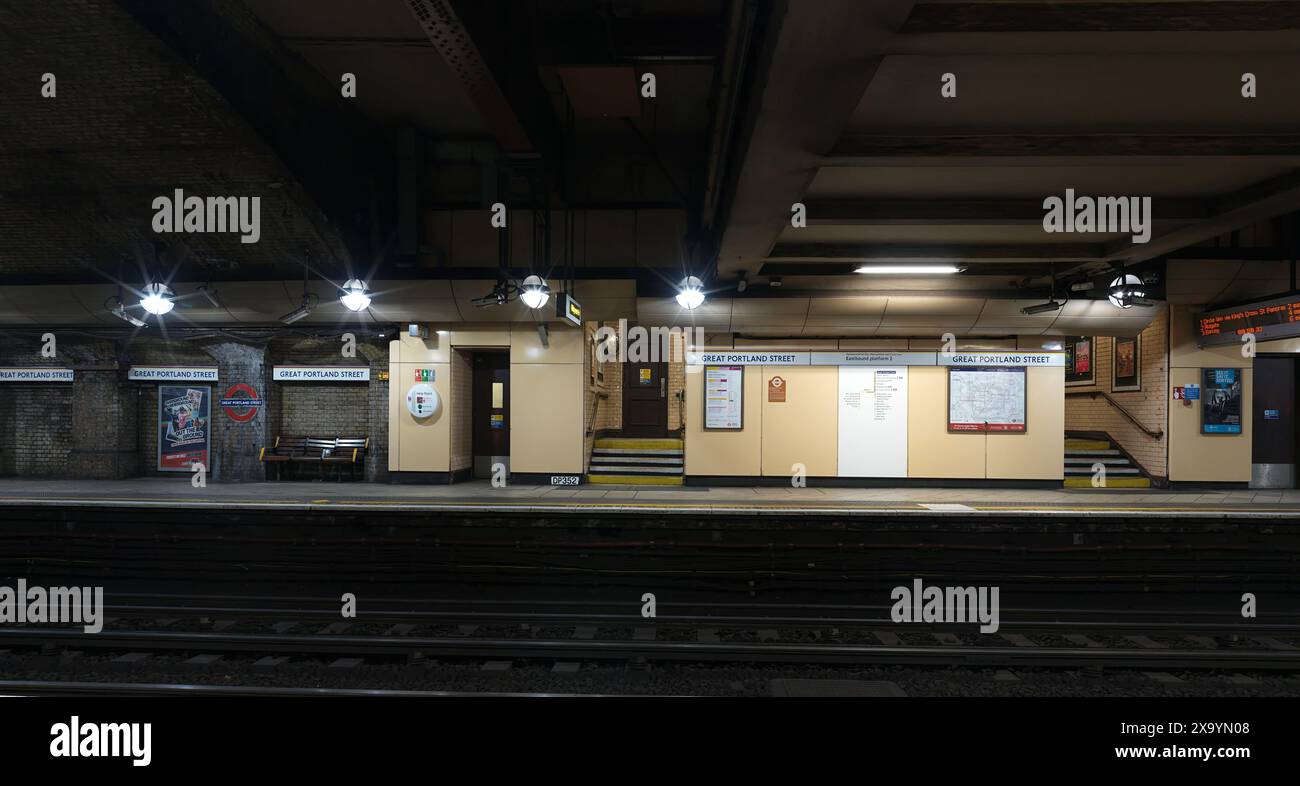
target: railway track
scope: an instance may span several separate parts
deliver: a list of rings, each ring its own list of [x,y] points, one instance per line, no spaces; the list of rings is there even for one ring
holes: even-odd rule
[[[54,652],[73,650],[117,651],[140,658],[151,653],[247,656],[329,656],[379,662],[427,658],[582,661],[684,661],[880,665],[1243,669],[1300,671],[1300,626],[1274,619],[1246,621],[1232,614],[1191,610],[1007,609],[997,633],[979,634],[972,625],[894,625],[884,607],[792,604],[719,604],[674,606],[650,621],[606,602],[468,601],[389,601],[376,604],[360,619],[340,620],[337,604],[319,599],[189,595],[137,597],[106,609],[111,618],[100,633],[33,625],[0,628],[0,648]]]

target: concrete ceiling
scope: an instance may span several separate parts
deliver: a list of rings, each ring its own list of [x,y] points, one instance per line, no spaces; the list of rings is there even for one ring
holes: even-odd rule
[[[763,96],[764,110],[757,114],[717,264],[719,289],[742,274],[761,287],[767,274],[781,275],[785,291],[867,287],[928,288],[955,298],[974,297],[993,286],[1014,290],[1031,282],[1045,293],[1051,274],[1080,276],[1213,244],[1219,260],[1227,260],[1237,231],[1300,210],[1300,86],[1290,76],[1300,72],[1300,3],[1181,2],[1175,15],[1160,0],[1104,3],[996,2],[943,0],[864,4],[846,1],[785,6]],[[1069,189],[1091,196],[1151,196],[1156,220],[1150,244],[1134,244],[1127,234],[1047,234],[1042,227],[1042,199]],[[927,283],[903,279],[865,284],[850,273],[856,262],[960,262],[968,272]],[[1222,261],[1178,293],[1265,294],[1278,277],[1236,279],[1244,263]],[[1249,71],[1258,79],[1258,98],[1241,98],[1241,75]],[[806,204],[808,226],[791,227],[791,205]],[[941,76],[956,75],[957,97],[941,97]],[[980,319],[975,328],[1014,327],[1016,321]],[[1025,264],[1025,277],[1006,274],[1014,264]],[[1258,248],[1242,247],[1242,260],[1257,256]]]

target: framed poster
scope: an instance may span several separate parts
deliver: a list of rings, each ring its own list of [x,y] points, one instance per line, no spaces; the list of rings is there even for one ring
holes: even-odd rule
[[[953,433],[986,432],[1009,433],[1023,433],[1027,432],[1026,413],[1026,367],[988,367],[950,367],[948,377],[948,432]]]
[[[744,367],[740,365],[705,365],[704,370],[704,430],[743,430],[743,377]]]
[[[1122,337],[1115,337],[1112,341],[1112,381],[1111,388],[1112,392],[1140,391],[1140,344],[1139,337],[1126,338]]]
[[[1095,380],[1094,368],[1095,340],[1093,336],[1064,336],[1062,340],[1065,357],[1065,386],[1084,386],[1094,384]]]
[[[211,388],[207,386],[182,386],[160,385],[158,389],[158,471],[173,472],[192,472],[191,465],[197,462],[210,469],[211,403]]]
[[[1202,370],[1201,430],[1203,434],[1242,434],[1242,373],[1240,369],[1232,368],[1211,368]]]

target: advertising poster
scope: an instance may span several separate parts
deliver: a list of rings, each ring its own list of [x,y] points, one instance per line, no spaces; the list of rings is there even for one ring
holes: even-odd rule
[[[1094,383],[1093,356],[1094,339],[1090,336],[1065,336],[1062,343],[1065,354],[1065,386],[1075,386],[1090,385]]]
[[[1023,367],[954,367],[949,369],[949,432],[1001,432],[1022,433],[1026,431],[1026,373]]]
[[[743,428],[743,366],[705,366],[704,372],[705,378],[705,410],[704,429],[739,430]]]
[[[1127,392],[1140,390],[1140,364],[1139,339],[1135,337],[1127,338],[1116,336],[1113,340],[1113,361],[1112,392]]]
[[[210,408],[210,386],[171,386],[163,385],[158,388],[159,417],[158,422],[158,471],[191,472],[193,463],[198,462],[210,468],[209,460],[211,427]]]
[[[1240,369],[1229,368],[1203,369],[1203,387],[1201,408],[1202,418],[1202,434],[1242,434],[1242,378]]]

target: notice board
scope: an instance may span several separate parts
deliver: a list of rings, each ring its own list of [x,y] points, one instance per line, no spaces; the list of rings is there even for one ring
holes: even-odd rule
[[[883,367],[841,366],[839,370],[838,411],[838,476],[843,477],[907,477],[908,367]]]
[[[709,430],[743,430],[743,377],[744,367],[740,365],[705,365],[704,370],[704,429]]]
[[[1026,375],[1024,367],[950,367],[948,382],[948,431],[957,433],[970,432],[999,432],[1022,433],[1026,432]]]

